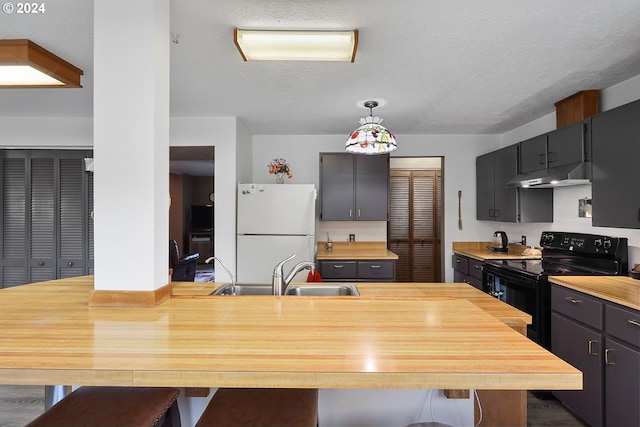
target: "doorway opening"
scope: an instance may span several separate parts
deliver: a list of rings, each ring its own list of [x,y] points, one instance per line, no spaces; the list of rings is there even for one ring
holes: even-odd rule
[[[169,187],[171,202],[169,213],[169,239],[177,242],[180,256],[195,253],[199,253],[198,269],[212,269],[212,264],[204,264],[207,258],[214,255],[215,239],[214,221],[215,215],[215,197],[214,188],[215,172],[214,168],[215,150],[213,146],[170,147],[170,183]]]
[[[397,282],[443,282],[442,269],[443,192],[443,157],[391,157],[390,162],[389,220],[387,226],[387,240],[389,249],[398,255],[396,278]]]

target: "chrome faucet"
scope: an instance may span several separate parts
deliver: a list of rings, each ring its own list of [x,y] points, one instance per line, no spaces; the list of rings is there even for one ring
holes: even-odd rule
[[[236,295],[236,283],[235,279],[233,275],[223,262],[217,257],[213,256],[213,257],[206,258],[205,263],[209,264],[212,260],[217,260],[229,276],[231,280],[232,290],[232,295]]]
[[[298,273],[304,269],[315,270],[315,263],[311,261],[303,261],[295,265],[285,277],[283,274],[283,267],[286,262],[294,258],[296,254],[294,254],[279,262],[275,267],[273,271],[272,282],[272,295],[282,295],[285,289],[297,273]]]

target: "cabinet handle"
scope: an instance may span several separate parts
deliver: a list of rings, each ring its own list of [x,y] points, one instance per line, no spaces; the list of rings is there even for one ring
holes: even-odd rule
[[[605,349],[605,364],[608,365],[615,365],[615,362],[611,360],[610,359],[610,355],[609,357],[610,352],[614,352],[614,350],[612,349]]]
[[[628,320],[627,322],[633,325],[640,327],[640,322],[639,322],[635,320]]]
[[[588,343],[588,355],[594,356],[599,354],[598,353],[594,353],[593,350],[593,346],[594,342],[596,344],[599,342],[596,340],[589,340]]]
[[[545,165],[545,154],[539,154],[539,164],[541,165]]]
[[[381,265],[371,265],[370,267],[373,269],[377,269],[381,268]]]
[[[45,264],[45,262],[43,261],[39,261],[38,264],[38,266],[44,266]]]
[[[456,263],[460,263],[462,261],[460,259],[456,259]]]
[[[361,216],[361,211],[362,210],[358,209],[357,214],[357,218],[360,218]]]
[[[555,152],[549,152],[548,155],[548,163],[552,163],[555,162],[556,158],[556,156]]]
[[[68,267],[72,267],[73,266],[73,262],[71,261],[70,260],[67,264]]]
[[[489,209],[489,216],[490,218],[494,217],[494,211],[493,209]],[[639,214],[640,216],[640,212],[639,210]]]
[[[349,209],[349,218],[352,218],[352,209]]]
[[[572,298],[573,297],[565,297],[565,300],[571,302],[573,304],[578,304],[582,302],[581,300],[577,300]]]
[[[474,268],[477,270],[480,269],[480,266],[476,264],[475,266],[474,264]]]
[[[499,218],[500,216],[500,211],[499,209],[495,209],[494,212],[494,218]]]
[[[337,269],[340,269],[344,267],[344,265],[334,265],[333,267]]]

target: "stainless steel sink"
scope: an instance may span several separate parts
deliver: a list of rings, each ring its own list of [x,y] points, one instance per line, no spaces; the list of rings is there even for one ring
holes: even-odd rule
[[[272,284],[236,284],[235,287],[236,295],[272,295]],[[210,295],[233,295],[232,290],[232,283],[227,283],[220,286],[210,293]]]
[[[351,284],[337,285],[334,284],[330,285],[318,285],[320,284],[310,285],[301,284],[299,285],[289,285],[285,291],[285,295],[312,296],[360,296],[359,292],[356,286]]]
[[[291,284],[285,290],[284,295],[299,296],[358,296],[360,295],[356,286],[349,284],[343,284],[339,285],[333,284],[319,285],[321,284]],[[236,284],[235,288],[237,296],[248,295],[272,295],[272,284]],[[232,283],[226,283],[215,289],[210,295],[232,295]]]

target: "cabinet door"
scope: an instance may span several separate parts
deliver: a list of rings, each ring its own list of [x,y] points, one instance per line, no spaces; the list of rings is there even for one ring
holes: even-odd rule
[[[545,134],[520,142],[520,173],[524,174],[540,170],[543,170],[547,168],[547,135]]]
[[[355,155],[355,215],[357,220],[381,221],[388,221],[389,157],[389,155]]]
[[[578,163],[580,163],[587,158],[588,134],[588,121],[583,121],[562,127],[552,132],[548,133],[548,168],[553,168]]]
[[[583,390],[569,391],[554,391],[555,395],[568,407],[591,426],[596,427],[602,426],[603,412],[602,377],[602,362],[603,340],[601,334],[552,312],[551,325],[551,349],[553,353],[578,369],[583,372]]]
[[[506,183],[517,174],[517,145],[512,145],[494,152],[494,219],[503,222],[517,222],[518,205],[517,204],[517,188],[507,188]]]
[[[354,220],[354,155],[346,153],[322,153],[320,156],[320,168],[321,174],[320,181],[321,199],[321,219],[337,221],[350,220]]]
[[[493,176],[494,163],[493,154],[491,153],[477,157],[476,162],[476,216],[478,220],[493,220],[494,214],[494,174]]]
[[[640,133],[640,101],[636,101],[629,104],[598,114],[592,118],[592,161],[593,165],[592,174],[593,226],[602,226],[640,229],[640,169],[637,162],[640,157],[640,145],[637,140]]]
[[[638,406],[640,399],[640,357],[640,352],[611,339],[605,339],[605,393],[606,399],[605,406],[606,410],[605,417],[607,426],[640,426],[640,410]]]

